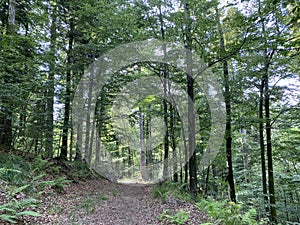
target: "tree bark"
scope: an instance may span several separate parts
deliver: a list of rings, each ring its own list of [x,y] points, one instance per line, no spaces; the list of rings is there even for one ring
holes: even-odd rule
[[[266,127],[266,131],[267,151],[268,171],[269,194],[270,206],[270,218],[271,224],[277,224],[276,200],[275,197],[275,184],[274,180],[273,163],[272,149],[271,130],[270,107],[270,96],[269,92],[268,75],[266,75],[265,88],[265,107]]]
[[[162,69],[163,79],[163,94],[164,94],[163,98],[164,124],[165,128],[164,139],[164,159],[163,176],[163,180],[167,179],[169,171],[168,172],[168,167],[169,147],[169,140],[168,121],[168,104],[166,99],[167,95],[167,69],[166,65],[163,65],[163,71]],[[165,41],[165,33],[161,5],[159,7],[159,17],[160,25],[161,37],[162,41]],[[165,58],[166,52],[166,47],[164,44],[163,48],[163,52]]]
[[[146,156],[145,152],[144,135],[144,130],[143,115],[142,110],[143,109],[139,108],[139,118],[140,136],[140,146],[141,150],[140,157],[140,170],[141,176],[143,180],[146,180]]]
[[[268,75],[272,57],[273,57],[275,51],[273,48],[269,54],[268,51],[268,47],[266,30],[265,23],[265,19],[262,14],[261,3],[259,0],[259,7],[258,12],[261,20],[262,30],[264,45],[264,63],[263,76],[262,80],[264,81],[264,97],[265,117],[266,131],[267,153],[268,173],[269,195],[270,223],[273,224],[277,224],[276,200],[275,197],[275,187],[274,178],[273,165],[272,146],[271,129],[270,106],[270,100],[269,79],[269,75]]]
[[[67,65],[66,82],[65,98],[64,115],[63,129],[62,138],[62,143],[60,157],[61,159],[65,160],[67,159],[68,151],[68,140],[70,116],[71,102],[71,73],[72,57],[72,53],[74,38],[74,21],[72,17],[70,20],[69,43],[68,41]]]
[[[194,102],[194,80],[192,76],[192,52],[191,54],[192,46],[192,42],[191,23],[189,6],[186,0],[184,2],[184,11],[186,23],[185,33],[186,43],[186,68],[187,82],[188,104],[188,144],[189,164],[188,162],[189,168],[189,179],[190,191],[193,195],[197,195],[197,171],[196,162],[195,139],[195,125]]]
[[[260,91],[259,110],[259,135],[261,159],[261,163],[262,179],[262,187],[263,191],[265,208],[266,212],[270,211],[269,210],[268,203],[267,181],[266,170],[265,153],[264,134],[264,118],[263,114],[264,100],[264,79],[262,79],[260,87]]]
[[[54,118],[54,96],[55,88],[54,84],[55,66],[55,57],[56,43],[57,33],[56,29],[57,25],[57,20],[56,22],[57,15],[56,10],[57,10],[56,6],[53,6],[52,9],[51,17],[50,38],[50,55],[49,72],[47,82],[48,82],[47,87],[47,93],[46,124],[45,145],[45,157],[50,160],[53,156],[53,138],[54,132],[53,134],[54,124],[53,126]]]
[[[173,159],[176,159],[177,157],[176,149],[175,132],[175,117],[174,115],[175,111],[173,106],[170,106],[170,138],[171,142],[172,154]],[[178,182],[178,169],[177,160],[173,160],[173,180],[174,182]]]
[[[0,145],[9,148],[13,147],[12,146],[12,141],[13,137],[12,130],[12,124],[13,110],[11,105],[10,100],[7,96],[1,96],[0,118]],[[16,10],[15,8],[16,4],[16,0],[10,0],[9,3],[8,17],[7,30],[7,34],[10,35],[14,35],[15,33],[15,27],[16,25],[15,20],[16,16],[15,14]],[[6,75],[4,78],[4,83],[8,83],[10,78],[9,77],[8,79]],[[14,48],[14,44],[12,39],[12,41],[10,44],[12,48]]]
[[[229,192],[231,201],[236,203],[235,185],[234,180],[233,172],[232,159],[232,143],[231,112],[231,95],[229,75],[228,64],[227,60],[223,60],[223,66],[224,88],[224,96],[226,112],[226,122],[225,133],[226,149],[227,171],[228,171],[227,178],[228,183],[229,187]],[[218,26],[220,38],[220,47],[222,52],[224,53],[226,52],[225,45],[224,36],[221,24],[218,8],[216,8],[216,12],[218,19]]]

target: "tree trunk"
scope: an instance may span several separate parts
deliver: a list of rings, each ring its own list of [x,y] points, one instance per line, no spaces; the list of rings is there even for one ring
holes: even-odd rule
[[[187,82],[188,104],[188,143],[189,165],[189,177],[190,191],[193,195],[197,195],[197,171],[196,162],[195,139],[195,125],[194,102],[194,80],[192,76],[192,52],[191,54],[192,46],[192,42],[191,23],[189,6],[186,0],[184,2],[184,11],[186,23],[185,34],[187,51],[186,52],[186,66]]]
[[[82,157],[83,137],[83,117],[79,117],[78,120],[78,122],[76,128],[76,142],[75,159],[73,160],[78,161],[82,161]],[[80,95],[79,99],[83,99],[83,86],[81,82],[80,82],[78,86],[79,91]],[[81,110],[84,111],[84,109]],[[82,107],[84,107],[83,105]]]
[[[177,159],[176,147],[175,134],[175,117],[174,115],[175,111],[173,106],[171,104],[170,109],[170,137],[171,141],[172,155],[173,159]],[[178,174],[177,170],[178,170],[177,160],[173,160],[173,180],[174,182],[178,182]]]
[[[89,90],[88,91],[86,111],[87,111],[85,122],[85,136],[84,153],[84,157],[85,161],[89,162],[90,160],[91,152],[90,154],[90,149],[91,131],[91,116],[90,114],[92,106],[92,101],[93,95],[92,97],[94,82],[94,70],[89,77],[89,80],[86,82],[89,82],[89,87],[88,85]]]
[[[143,119],[143,115],[142,110],[143,109],[139,108],[139,118],[140,136],[140,146],[141,150],[140,157],[140,170],[141,176],[143,180],[146,180],[146,157],[145,153],[144,136],[144,130],[143,125],[144,127]]]
[[[15,24],[16,14],[15,16],[16,10],[16,0],[9,0],[9,4],[8,21],[8,33],[10,34],[14,34],[15,32],[15,28],[16,22]]]
[[[266,212],[268,212],[269,211],[268,202],[267,181],[266,170],[265,153],[264,134],[264,118],[263,114],[264,96],[264,79],[262,79],[260,87],[260,91],[259,110],[259,133],[261,160],[262,180],[262,186],[264,198],[264,203]]]
[[[275,197],[275,186],[273,168],[272,148],[271,131],[270,107],[270,105],[269,86],[268,81],[268,75],[266,75],[265,86],[265,107],[266,127],[266,131],[267,151],[268,171],[269,194],[270,206],[270,218],[271,224],[277,224],[276,202]]]
[[[152,137],[152,130],[151,119],[152,121],[151,113],[150,113],[147,119],[147,159],[149,167],[149,178],[152,179],[153,177],[153,165],[152,167],[153,160]],[[150,111],[151,109],[151,105],[148,105],[148,107],[149,113]]]
[[[163,71],[162,69],[163,79],[163,94],[164,92],[163,101],[164,121],[165,130],[164,139],[164,159],[163,176],[163,180],[167,179],[169,171],[168,172],[168,167],[169,147],[169,140],[168,121],[168,104],[166,99],[167,95],[167,69],[166,65],[163,65]],[[161,37],[162,41],[165,41],[165,33],[161,5],[159,7],[159,17],[160,25]],[[166,47],[164,44],[163,49],[164,58],[166,55]]]
[[[248,165],[248,151],[246,139],[247,131],[245,129],[241,128],[241,135],[243,135],[242,140],[242,151],[243,159],[243,163],[244,169],[243,167],[244,173],[244,179],[246,183],[249,183]]]
[[[227,170],[228,171],[227,178],[229,189],[230,197],[231,201],[236,203],[236,199],[235,188],[233,172],[232,159],[232,133],[231,126],[231,93],[229,81],[229,75],[228,64],[227,60],[223,60],[223,68],[224,84],[225,88],[224,92],[224,96],[226,112],[226,123],[225,132],[226,148]],[[218,19],[219,26],[220,44],[221,51],[224,53],[226,52],[223,32],[220,19],[218,8],[216,8],[216,12]]]
[[[53,6],[52,10],[51,19],[51,25],[50,30],[51,34],[50,39],[50,54],[49,73],[47,83],[48,81],[47,88],[47,94],[46,123],[45,144],[45,157],[50,160],[53,156],[53,134],[54,124],[53,126],[54,118],[54,98],[55,86],[54,82],[55,68],[55,55],[56,45],[57,31],[56,33],[57,21],[56,22],[57,15],[56,10],[57,10],[56,6]]]
[[[69,40],[68,47],[67,60],[67,64],[66,83],[65,99],[64,116],[63,128],[62,141],[62,145],[61,149],[60,158],[65,160],[67,159],[68,149],[68,137],[70,114],[71,94],[71,73],[72,57],[72,53],[74,38],[74,21],[71,17],[70,22]]]
[[[5,96],[1,96],[0,117],[0,145],[9,148],[13,147],[12,146],[12,124],[13,110],[9,98]],[[16,4],[16,0],[10,0],[9,3],[8,19],[7,30],[7,34],[10,35],[14,35],[15,33],[15,19],[16,15],[15,14],[16,10],[15,8]],[[5,83],[9,82],[5,75],[4,79],[4,83]],[[14,44],[12,41],[10,44],[12,48],[14,48]]]
[[[268,51],[268,47],[267,36],[265,28],[265,21],[261,11],[261,3],[259,0],[259,15],[261,20],[262,30],[264,45],[264,68],[263,72],[264,90],[264,97],[265,103],[264,101],[265,113],[266,133],[267,151],[268,173],[269,194],[270,212],[270,224],[277,224],[277,216],[276,207],[275,192],[274,177],[273,168],[272,145],[271,134],[271,130],[270,107],[270,102],[269,79],[269,75],[268,75],[272,57],[273,57],[275,51],[273,48],[269,54]]]

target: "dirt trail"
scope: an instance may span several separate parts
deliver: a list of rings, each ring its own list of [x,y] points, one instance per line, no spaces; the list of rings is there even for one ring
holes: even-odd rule
[[[42,207],[48,214],[38,219],[40,224],[87,225],[147,225],[174,224],[169,221],[159,219],[159,217],[165,210],[174,215],[181,209],[185,211],[190,211],[189,219],[186,224],[200,224],[206,222],[207,218],[204,214],[188,203],[180,202],[170,198],[166,203],[152,197],[152,186],[148,186],[136,184],[127,185],[114,183],[104,180],[94,180],[70,185],[66,188],[66,193],[45,197]]]

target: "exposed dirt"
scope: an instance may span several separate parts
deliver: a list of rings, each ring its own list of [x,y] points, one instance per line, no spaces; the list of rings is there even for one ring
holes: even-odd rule
[[[190,213],[188,220],[185,224],[200,224],[207,221],[207,216],[188,203],[169,198],[167,199],[166,203],[152,197],[152,186],[147,185],[133,184],[128,185],[113,183],[106,180],[90,180],[90,181],[79,183],[74,183],[65,188],[65,192],[60,194],[56,194],[44,196],[43,202],[39,207],[39,212],[43,215],[40,217],[32,218],[25,224],[39,224],[76,225],[145,225],[176,224],[165,218],[161,220],[159,217],[166,209],[170,215],[174,215],[181,209]]]

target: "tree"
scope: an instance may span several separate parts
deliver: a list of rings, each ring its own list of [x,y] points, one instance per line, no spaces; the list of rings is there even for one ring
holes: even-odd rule
[[[193,195],[196,195],[197,191],[197,167],[196,160],[195,137],[195,122],[194,99],[194,80],[192,70],[192,42],[191,23],[189,2],[186,0],[184,2],[185,26],[185,42],[187,50],[186,51],[186,70],[187,82],[188,104],[188,147],[189,163],[188,161],[189,168],[189,172],[190,190]]]
[[[46,99],[47,97],[46,116],[46,124],[45,145],[45,157],[51,159],[53,156],[53,144],[54,138],[53,140],[54,132],[54,107],[55,85],[55,78],[54,80],[55,72],[55,57],[57,37],[57,6],[56,2],[53,2],[51,6],[52,6],[51,15],[51,25],[50,30],[51,34],[50,41],[50,53],[49,60],[50,58],[49,67],[48,84],[47,88],[47,92]]]
[[[232,124],[231,117],[231,97],[230,83],[229,74],[228,63],[226,59],[224,59],[222,65],[223,63],[223,68],[224,90],[224,95],[226,111],[226,126],[225,130],[226,152],[227,167],[228,171],[227,179],[229,186],[230,197],[231,201],[236,203],[236,199],[235,188],[233,171],[232,158],[232,133],[231,122]],[[219,23],[219,27],[218,27],[220,39],[220,47],[221,51],[223,54],[226,52],[225,45],[224,35],[222,30],[218,8],[216,8],[216,12]]]
[[[12,107],[10,104],[10,100],[7,96],[3,95],[2,96],[1,103],[2,103],[0,115],[0,145],[3,146],[10,148],[12,144],[12,140],[13,136],[12,131],[12,122],[13,112]],[[15,29],[16,23],[16,8],[15,10],[16,5],[16,1],[14,0],[9,0],[8,14],[7,31],[7,35],[11,35],[9,36],[14,37],[16,34],[16,27]],[[4,83],[8,84],[12,82],[14,83],[15,82],[13,78],[10,73],[4,76]],[[15,48],[15,44],[12,38],[10,41],[10,46],[11,48]]]

